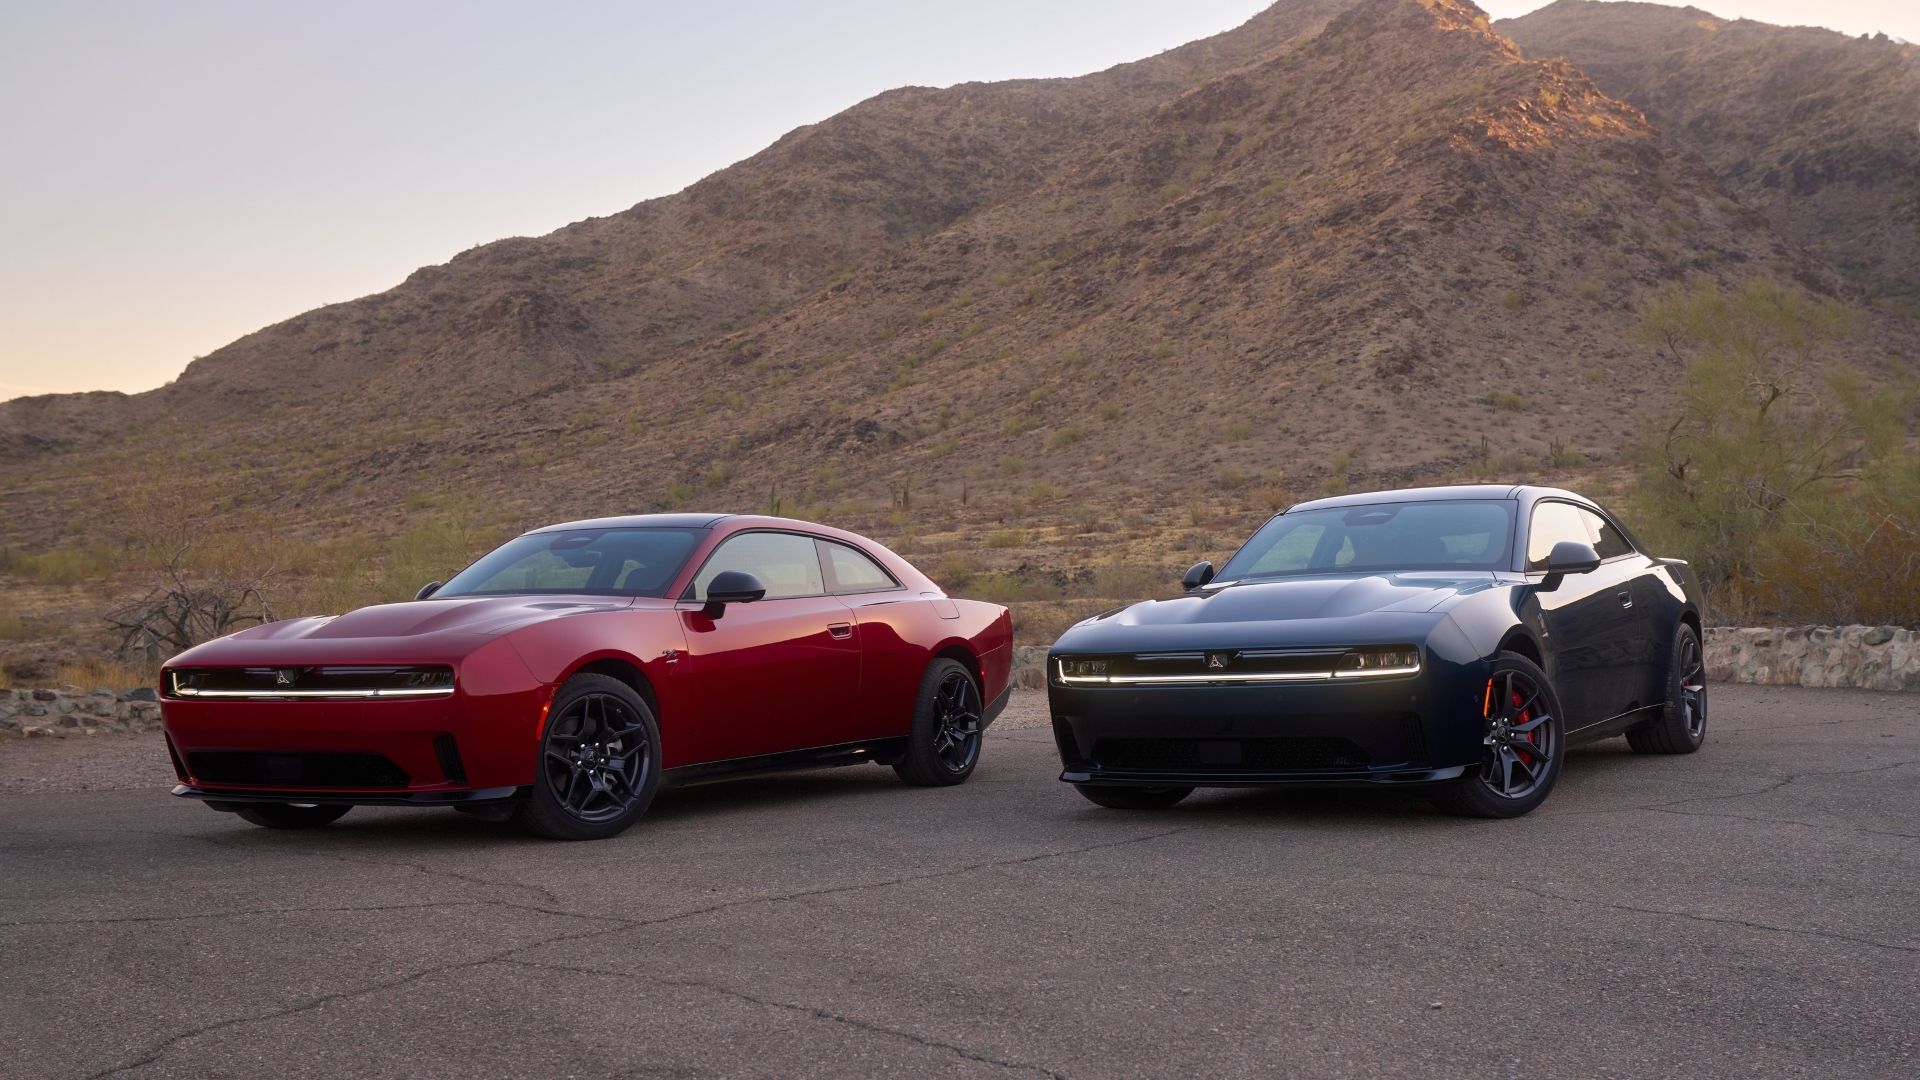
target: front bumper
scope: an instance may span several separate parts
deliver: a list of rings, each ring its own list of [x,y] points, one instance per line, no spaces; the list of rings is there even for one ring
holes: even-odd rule
[[[545,695],[543,690],[479,695],[464,693],[430,700],[161,700],[168,747],[179,784],[173,794],[205,800],[410,805],[453,805],[504,798],[533,781]]]
[[[1424,784],[1455,780],[1480,761],[1482,734],[1478,692],[1485,677],[1470,667],[1434,666],[1408,677],[1305,684],[1240,684],[1153,686],[1065,686],[1050,678],[1049,700],[1063,780],[1071,783],[1182,786],[1314,785],[1323,786]]]

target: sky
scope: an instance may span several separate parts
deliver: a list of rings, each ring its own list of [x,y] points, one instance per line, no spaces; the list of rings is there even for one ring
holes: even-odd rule
[[[452,0],[250,0],[0,0],[0,396],[98,389],[138,391],[170,382],[193,357],[304,310],[380,291],[471,246],[511,235],[536,235],[673,191],[761,149],[782,134],[894,86],[1087,73],[1237,26],[1268,0],[976,0],[944,5],[896,0],[737,0],[733,3]],[[1705,0],[1715,14],[1920,39],[1920,0]],[[1525,13],[1545,0],[1481,0],[1496,18]]]

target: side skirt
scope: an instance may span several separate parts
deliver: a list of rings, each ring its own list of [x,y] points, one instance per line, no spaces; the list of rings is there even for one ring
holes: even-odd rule
[[[1567,733],[1567,742],[1569,746],[1581,745],[1622,735],[1628,730],[1653,717],[1664,707],[1664,703],[1641,707],[1597,723]]]
[[[664,784],[679,786],[725,779],[745,774],[854,765],[869,762],[888,764],[899,760],[905,751],[907,738],[900,737],[842,744],[796,751],[731,759],[683,766],[665,771],[661,777]]]

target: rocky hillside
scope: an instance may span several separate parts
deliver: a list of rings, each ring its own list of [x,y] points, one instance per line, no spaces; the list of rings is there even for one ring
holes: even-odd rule
[[[1533,55],[1566,57],[1590,75],[1603,91],[1643,109],[1666,133],[1700,152],[1738,200],[1763,214],[1779,234],[1806,247],[1853,278],[1869,296],[1912,314],[1920,314],[1920,49],[1881,35],[1855,38],[1822,29],[1720,19],[1702,10],[1653,4],[1562,0],[1496,27]]]
[[[125,535],[157,507],[266,521],[279,533],[337,545],[308,564],[379,560],[376,542],[455,505],[481,507],[493,528],[616,512],[695,506],[822,517],[892,541],[953,585],[998,597],[1126,598],[1157,587],[1169,566],[1221,555],[1260,513],[1321,490],[1453,477],[1558,478],[1585,460],[1594,485],[1675,374],[1672,360],[1634,341],[1634,303],[1649,287],[1702,274],[1728,283],[1767,273],[1831,294],[1854,288],[1685,144],[1566,60],[1529,57],[1461,0],[1283,0],[1236,31],[1086,77],[891,91],[805,129],[680,193],[546,235],[483,245],[381,294],[301,315],[226,346],[151,394],[45,396],[0,406],[0,556]],[[47,569],[31,582],[0,579],[33,639],[65,617],[94,625],[111,588],[84,602]],[[1880,314],[1851,358],[1870,370],[1913,346],[1910,320]]]

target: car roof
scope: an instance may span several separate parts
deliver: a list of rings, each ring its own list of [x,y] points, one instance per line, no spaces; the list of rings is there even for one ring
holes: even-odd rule
[[[1482,485],[1433,486],[1347,494],[1295,504],[1289,511],[1404,502],[1447,501],[1528,500],[1551,496],[1587,503],[1592,501],[1575,493],[1561,489],[1526,485]]]
[[[619,516],[571,521],[527,530],[531,533],[539,533],[585,529],[626,528],[656,528],[707,529],[732,515],[701,513],[662,513]]]

